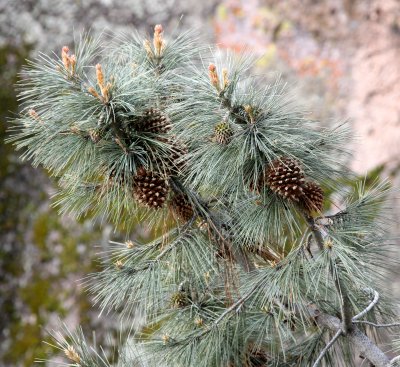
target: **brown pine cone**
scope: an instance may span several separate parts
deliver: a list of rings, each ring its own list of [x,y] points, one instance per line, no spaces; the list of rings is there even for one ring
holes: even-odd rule
[[[167,115],[163,113],[163,112],[156,108],[151,108],[146,110],[144,115],[141,119],[137,126],[139,131],[152,133],[157,134],[165,134],[171,130],[171,124],[170,120]]]
[[[284,198],[297,202],[299,202],[303,195],[303,188],[305,183],[304,174],[298,162],[290,158],[276,159],[265,172],[265,181],[272,191]]]
[[[165,178],[158,174],[153,172],[147,171],[143,168],[140,168],[134,178],[133,192],[136,199],[142,204],[150,208],[157,209],[163,207],[169,189],[168,184]]]
[[[177,219],[183,222],[187,222],[194,217],[194,212],[192,206],[189,201],[186,195],[182,194],[176,194],[172,199],[169,204],[169,207],[174,216]]]
[[[319,185],[313,182],[306,182],[303,188],[303,196],[301,200],[301,203],[307,211],[311,213],[311,212],[315,211],[319,212],[323,209],[324,195],[323,191]]]

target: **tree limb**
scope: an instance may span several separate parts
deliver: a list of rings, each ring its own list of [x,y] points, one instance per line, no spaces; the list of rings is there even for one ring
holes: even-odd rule
[[[317,367],[320,362],[325,355],[328,351],[334,344],[337,340],[342,334],[342,330],[340,328],[333,337],[321,352],[316,361],[314,362],[313,367]]]
[[[336,262],[332,260],[331,268],[331,272],[333,277],[336,290],[341,300],[341,304],[342,328],[345,335],[351,332],[353,328],[352,317],[352,308],[350,300],[348,296],[347,290],[340,278],[336,270]]]
[[[379,299],[379,293],[371,288],[368,288],[364,290],[368,292],[374,294],[374,297],[370,304],[361,312],[352,318],[352,320],[353,322],[364,316],[378,303]]]
[[[184,184],[176,177],[170,180],[171,184],[178,192],[187,193],[189,194],[190,198],[195,206],[198,215],[209,223],[212,229],[218,237],[230,250],[232,254],[234,259],[242,268],[246,272],[250,272],[255,269],[254,264],[248,259],[247,255],[240,246],[233,246],[232,242],[227,238],[223,234],[223,229],[224,225],[218,217],[218,213],[216,213],[209,208],[206,202],[202,199],[198,193],[193,191],[186,187],[185,188]]]
[[[352,331],[345,335],[348,339],[360,352],[360,353],[376,367],[389,367],[391,363],[389,359],[381,349],[361,331],[355,326],[354,326]],[[329,315],[321,313],[314,318],[317,323],[320,327],[324,327],[329,329],[334,332],[340,331],[342,326],[340,319],[334,316]],[[315,315],[315,310],[311,310]]]
[[[367,321],[361,320],[354,320],[353,323],[364,324],[377,328],[387,328],[396,327],[400,327],[400,323],[399,323],[379,324]]]
[[[355,347],[359,350],[362,355],[376,367],[388,367],[391,363],[383,351],[361,331],[353,324],[353,320],[363,316],[371,310],[375,306],[379,299],[379,294],[374,291],[374,298],[367,308],[353,318],[351,314],[352,310],[351,304],[346,289],[342,283],[336,271],[335,262],[333,262],[331,269],[337,291],[341,299],[341,310],[342,322],[336,317],[328,315],[320,315],[316,317],[317,322],[320,326],[324,326],[337,333],[340,329],[343,333]],[[304,214],[307,223],[314,236],[316,242],[320,250],[324,250],[324,240],[322,231],[316,223],[314,218]]]
[[[389,366],[395,366],[399,364],[396,362],[400,362],[400,356],[397,356],[393,358],[390,362]]]
[[[245,303],[258,288],[258,284],[255,288],[254,286],[253,288],[249,293],[242,297],[236,302],[224,311],[213,323],[213,325],[217,325],[223,320],[225,316],[236,309],[239,310],[241,306]]]

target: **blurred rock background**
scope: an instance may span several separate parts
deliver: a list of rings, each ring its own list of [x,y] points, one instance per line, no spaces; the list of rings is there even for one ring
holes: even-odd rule
[[[39,52],[58,52],[64,44],[71,45],[75,34],[88,29],[95,33],[110,30],[114,32],[132,32],[135,28],[150,33],[154,24],[162,23],[167,34],[177,27],[198,29],[205,42],[216,42],[221,47],[238,51],[249,50],[259,56],[257,73],[274,76],[279,75],[296,87],[296,96],[314,118],[328,125],[334,121],[349,119],[358,138],[352,146],[354,153],[350,166],[361,176],[368,171],[390,177],[395,187],[399,188],[400,150],[400,2],[395,0],[202,0],[29,0],[0,0],[0,294],[0,366],[31,366],[35,358],[42,358],[54,351],[41,341],[49,339],[46,330],[58,327],[60,318],[73,328],[80,323],[88,334],[95,329],[101,341],[117,325],[112,316],[98,318],[98,310],[93,308],[79,281],[89,272],[96,270],[96,254],[107,246],[108,239],[126,239],[127,234],[115,232],[110,225],[101,225],[95,220],[75,221],[68,217],[59,217],[50,204],[54,185],[45,172],[20,161],[10,145],[4,145],[8,121],[17,111],[14,84],[18,78],[17,74],[27,58],[32,58]],[[394,194],[393,232],[400,233],[395,219],[399,213],[399,203]],[[141,239],[150,235],[144,228],[138,228],[134,236]],[[396,277],[390,286],[399,294],[399,281]]]

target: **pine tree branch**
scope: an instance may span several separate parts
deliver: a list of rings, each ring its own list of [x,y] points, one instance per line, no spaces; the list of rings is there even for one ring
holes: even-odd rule
[[[242,297],[236,302],[223,312],[213,323],[214,326],[218,325],[229,313],[235,310],[240,308],[254,293],[258,288],[258,283],[253,289],[244,296]]]
[[[334,260],[331,265],[331,272],[334,278],[334,282],[336,290],[341,300],[341,305],[342,325],[342,329],[345,334],[347,334],[351,332],[353,328],[352,317],[352,308],[348,293],[346,288],[341,280],[339,275],[337,271],[334,267],[336,267],[336,263]]]
[[[249,252],[254,253],[261,257],[265,261],[278,263],[281,259],[267,248],[254,247],[250,247],[248,250]]]
[[[335,263],[331,265],[331,272],[333,276],[336,289],[341,299],[341,308],[342,322],[334,316],[326,315],[323,317],[318,316],[322,322],[321,324],[326,326],[332,330],[341,330],[344,335],[349,338],[350,342],[358,348],[363,356],[368,360],[376,367],[386,367],[391,365],[388,358],[383,351],[353,324],[352,309],[350,301],[345,287],[341,281],[339,275],[334,267]],[[305,215],[305,218],[312,232],[320,250],[323,250],[324,246],[324,239],[321,230],[312,217]],[[358,318],[363,316],[367,313],[375,306],[379,299],[379,294],[375,294],[375,297],[368,307],[359,314],[354,317]]]
[[[335,343],[337,340],[342,334],[342,330],[340,328],[333,337],[321,352],[316,361],[314,362],[313,367],[317,367],[320,362],[328,351]]]
[[[400,365],[400,363],[397,362],[400,362],[400,356],[397,356],[393,358],[390,362],[389,366],[394,366],[392,367]]]
[[[333,277],[336,290],[341,300],[342,329],[345,334],[349,333],[353,330],[352,317],[352,308],[350,300],[348,296],[347,291],[336,270],[336,264],[334,260],[332,264],[331,262],[330,270]],[[308,225],[314,236],[316,242],[320,250],[324,250],[324,240],[322,232],[319,225],[316,223],[314,218],[304,213],[303,213]]]
[[[353,320],[353,323],[359,324],[363,324],[371,326],[377,328],[387,328],[396,327],[400,327],[400,323],[399,323],[379,324],[367,321],[361,320]]]
[[[249,272],[253,271],[255,268],[252,262],[248,258],[247,254],[245,253],[241,247],[233,247],[231,242],[223,235],[223,231],[226,226],[218,217],[217,213],[211,210],[207,204],[207,202],[202,199],[199,194],[195,192],[184,186],[178,178],[175,177],[170,180],[173,187],[179,192],[183,193],[188,192],[193,200],[195,205],[197,209],[197,213],[205,220],[210,224],[213,230],[224,245],[228,247],[233,256],[235,261],[239,264],[244,271]]]
[[[364,289],[369,293],[375,294],[374,295],[374,297],[370,304],[361,312],[352,318],[353,323],[354,321],[359,319],[364,316],[371,310],[372,310],[374,306],[378,303],[379,299],[379,293],[376,291],[370,288]]]
[[[215,320],[209,326],[209,327],[200,333],[191,338],[190,340],[198,339],[209,333],[213,328],[218,326],[226,317],[234,311],[236,310],[238,312],[239,310],[244,304],[257,290],[259,286],[258,282],[246,295],[242,297],[233,304],[228,308]]]
[[[313,255],[311,249],[312,237],[313,237],[312,233],[308,235],[307,241],[305,246],[305,250],[306,250],[311,259],[313,259]]]
[[[304,213],[303,214],[303,215],[315,239],[316,243],[318,247],[321,251],[324,249],[324,241],[323,236],[320,230],[313,217],[310,216]]]
[[[202,261],[202,246],[198,246],[199,252],[190,247],[199,243],[207,245],[204,255],[214,260],[215,248],[219,248],[227,260],[225,277],[229,277],[233,268],[238,269],[239,275],[253,271],[255,266],[251,260],[255,252],[266,261],[279,261],[281,255],[266,247],[256,247],[259,242],[269,240],[269,236],[261,227],[270,225],[279,237],[294,228],[290,225],[281,234],[275,229],[281,229],[284,219],[288,223],[295,218],[289,205],[283,207],[290,212],[283,216],[279,215],[283,208],[280,203],[271,210],[271,216],[260,216],[260,221],[255,220],[254,227],[247,225],[246,231],[236,231],[235,217],[230,215],[229,205],[242,197],[243,181],[263,175],[259,168],[279,155],[289,156],[304,163],[311,178],[320,180],[338,177],[342,166],[331,154],[342,150],[344,133],[326,135],[316,129],[308,129],[309,123],[295,111],[286,110],[287,101],[281,100],[281,93],[276,85],[262,91],[244,83],[242,89],[239,77],[241,69],[236,70],[228,81],[228,69],[222,69],[222,87],[214,64],[210,69],[211,83],[218,93],[210,93],[209,84],[203,85],[204,78],[192,75],[191,69],[186,73],[183,69],[190,57],[198,52],[190,42],[184,46],[185,42],[172,53],[163,53],[165,44],[162,38],[162,28],[159,24],[155,28],[154,49],[148,40],[143,49],[140,40],[127,48],[123,54],[114,54],[122,60],[129,56],[129,73],[117,59],[108,57],[113,75],[109,85],[105,83],[100,63],[96,68],[97,81],[102,95],[86,86],[77,73],[70,73],[67,67],[64,73],[71,88],[76,89],[76,95],[70,94],[64,103],[63,96],[52,85],[64,87],[65,83],[57,84],[59,79],[51,77],[57,69],[39,63],[30,74],[31,81],[26,83],[21,98],[27,100],[31,99],[47,119],[54,119],[55,125],[44,130],[43,124],[36,124],[42,117],[36,117],[28,123],[25,114],[20,120],[27,123],[27,129],[23,130],[21,147],[29,147],[28,157],[33,156],[37,161],[58,172],[68,171],[64,177],[69,209],[81,206],[86,208],[89,201],[82,199],[80,190],[75,201],[73,197],[83,180],[84,185],[96,184],[99,178],[98,169],[103,170],[103,165],[108,166],[108,162],[115,164],[118,172],[132,172],[136,162],[169,163],[175,159],[153,147],[139,129],[131,137],[133,122],[130,115],[139,116],[146,112],[147,104],[155,102],[157,107],[164,106],[173,118],[177,133],[188,130],[183,140],[190,141],[209,136],[212,127],[223,114],[223,121],[242,126],[234,126],[233,137],[240,136],[235,132],[243,132],[240,139],[245,138],[248,142],[240,149],[233,143],[222,155],[219,149],[204,157],[197,167],[191,164],[185,185],[176,177],[170,177],[170,188],[177,193],[186,194],[195,215],[174,232],[174,241],[164,248],[158,241],[148,249],[126,256],[126,268],[108,269],[97,278],[101,280],[93,289],[100,291],[99,299],[104,298],[104,306],[125,305],[128,294],[129,300],[143,299],[143,310],[156,310],[153,301],[163,307],[164,303],[159,301],[170,288],[172,279],[176,282],[180,277],[167,277],[164,281],[164,258],[182,246],[182,259],[180,263],[188,266],[188,272],[193,271],[200,278],[214,263]],[[213,356],[222,346],[223,358],[243,359],[242,340],[246,341],[263,327],[264,331],[257,336],[263,349],[268,342],[274,343],[274,335],[269,336],[269,329],[265,330],[263,324],[258,325],[259,305],[251,304],[254,295],[263,288],[266,296],[254,298],[261,304],[274,303],[279,310],[278,324],[281,320],[281,312],[289,316],[298,315],[304,329],[311,324],[315,324],[322,330],[328,329],[333,338],[323,348],[314,364],[316,367],[341,336],[350,344],[359,349],[361,354],[375,367],[386,367],[400,360],[398,356],[390,362],[385,353],[358,328],[357,323],[378,327],[400,326],[400,324],[375,324],[368,321],[358,321],[375,307],[379,300],[379,293],[369,290],[375,296],[368,306],[355,317],[349,294],[352,288],[345,280],[343,268],[348,264],[345,259],[335,258],[326,240],[330,238],[328,228],[338,222],[344,226],[348,224],[346,210],[332,216],[315,218],[303,213],[310,230],[303,234],[309,236],[304,250],[300,245],[297,251],[307,251],[312,261],[313,255],[309,249],[313,238],[324,258],[328,258],[328,269],[321,269],[321,281],[325,280],[324,270],[328,270],[328,276],[332,276],[341,310],[341,318],[320,312],[315,305],[307,304],[306,297],[310,296],[308,280],[314,278],[313,269],[303,262],[283,261],[276,267],[277,273],[265,269],[252,273],[256,278],[238,295],[230,306],[224,305],[223,299],[231,299],[228,293],[223,294],[221,283],[218,279],[215,288],[206,280],[207,292],[219,302],[212,303],[207,320],[214,320],[206,324],[204,329],[197,328],[182,342],[193,342],[194,349],[189,350],[185,360],[204,361],[201,366],[210,365],[211,357],[216,361],[221,359]],[[121,187],[113,186],[104,197],[103,204],[98,206],[103,215],[109,210],[113,217],[121,217],[114,214],[114,206],[109,205],[109,201],[115,202],[116,212],[121,213],[119,207],[130,210],[131,194],[119,196],[120,189],[129,189],[123,186],[132,180],[122,179]],[[212,206],[210,201],[203,200],[198,192],[191,191],[187,186],[209,188],[216,184],[220,187],[216,192],[222,192],[226,200],[226,213],[222,206]],[[225,344],[213,343],[218,339],[212,338],[206,341],[214,345],[205,345],[205,349],[198,349],[201,353],[193,359],[198,338],[213,331],[220,340],[226,336],[220,330],[236,325],[235,335],[231,338],[229,334]],[[193,223],[198,216],[207,222],[209,238],[200,235],[202,242],[190,234],[186,237],[187,229],[194,229]],[[184,317],[178,321],[167,317],[166,326],[184,334],[190,330]],[[169,77],[160,79],[161,73],[175,71],[177,66],[181,72],[180,79],[175,81]],[[82,87],[101,102],[97,105],[80,97]],[[63,120],[81,122],[72,125],[69,132],[61,131],[58,122]],[[101,139],[106,139],[105,149],[100,145],[92,145],[89,140],[95,142],[92,136],[93,129]],[[286,335],[281,335],[280,328],[276,327],[283,348],[276,353],[286,352]],[[200,145],[199,155],[194,154],[191,158],[199,158],[210,146]],[[350,228],[354,234],[366,230],[366,225],[358,226]],[[294,277],[302,277],[299,287],[290,287]],[[347,275],[357,267],[356,259],[347,269]],[[78,155],[66,171],[64,162]],[[117,80],[115,99],[111,98],[111,88]],[[368,218],[376,212],[372,207],[363,214]],[[109,143],[117,144],[123,151],[114,148],[108,150]],[[147,268],[151,270],[135,277],[130,276]],[[355,271],[348,281],[356,281],[359,274]],[[251,243],[254,247],[242,245],[233,232],[247,244]],[[316,298],[320,297],[326,287],[314,293]],[[167,274],[178,275],[176,268],[171,268]],[[168,106],[168,100],[180,102],[175,106]],[[171,254],[171,261],[179,262],[180,258]],[[143,289],[142,297],[130,297]],[[200,123],[192,130],[193,118]],[[170,204],[170,195],[164,197],[165,204]],[[288,266],[288,272],[278,272],[284,266]],[[124,310],[132,311],[132,304],[128,304]],[[132,75],[130,61],[135,61]],[[182,363],[177,357],[172,365]],[[242,321],[249,325],[241,330]],[[186,89],[185,82],[195,87]],[[362,208],[363,198],[356,204]],[[146,50],[147,56],[146,62],[142,56]],[[199,257],[192,263],[187,259]],[[245,305],[250,311],[248,316],[245,312]],[[27,138],[29,131],[35,136]],[[86,139],[74,136],[70,134],[81,135]],[[310,315],[304,315],[304,310],[308,310]],[[48,160],[54,155],[54,163]],[[90,201],[99,197],[94,194]],[[82,70],[87,66],[82,61]],[[254,305],[257,309],[253,318]],[[283,258],[286,252],[283,245]],[[143,266],[135,270],[136,265]],[[297,335],[288,335],[297,339]],[[198,285],[194,278],[193,285]],[[161,311],[156,316],[163,316]],[[142,75],[141,62],[144,67]],[[62,148],[70,146],[71,150]],[[82,77],[87,78],[82,71]],[[69,56],[63,55],[70,61]],[[139,144],[133,143],[138,139]],[[58,142],[63,143],[59,148]],[[371,256],[372,252],[365,254]]]
[[[352,331],[345,335],[348,339],[360,352],[360,353],[376,367],[389,367],[391,362],[390,363],[389,359],[381,349],[361,331],[357,327],[353,327]],[[321,313],[314,317],[315,320],[320,327],[324,327],[334,332],[342,331],[342,324],[339,318],[329,315]],[[311,313],[315,315],[315,309],[311,309]]]
[[[222,233],[223,227],[223,223],[217,218],[215,214],[210,211],[208,212],[210,221],[215,231],[218,235],[223,244],[227,246],[232,254],[235,260],[241,267],[245,272],[249,273],[255,269],[254,265],[249,259],[247,255],[240,246],[233,247],[231,241],[225,237]]]

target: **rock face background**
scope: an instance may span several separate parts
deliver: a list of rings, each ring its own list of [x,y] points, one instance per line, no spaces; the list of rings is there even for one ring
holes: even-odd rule
[[[162,23],[167,33],[179,26],[183,29],[196,28],[206,42],[217,42],[221,47],[240,51],[245,48],[259,55],[258,72],[275,75],[279,73],[296,87],[299,103],[305,105],[315,118],[328,125],[334,120],[349,119],[358,138],[353,144],[354,155],[350,163],[356,172],[362,175],[379,167],[382,176],[390,176],[395,186],[399,187],[400,151],[400,3],[396,0],[223,0],[70,0],[66,1],[44,0],[0,0],[0,196],[0,366],[30,366],[35,358],[54,352],[40,341],[48,339],[45,329],[58,328],[58,316],[72,327],[81,323],[86,331],[97,330],[100,339],[112,331],[112,317],[97,319],[98,309],[92,309],[90,301],[78,282],[86,273],[97,270],[94,260],[98,247],[106,246],[109,237],[126,239],[126,234],[113,232],[110,226],[101,226],[88,220],[77,222],[70,218],[57,216],[49,198],[54,186],[46,173],[19,161],[11,146],[2,143],[6,134],[7,118],[17,111],[14,87],[18,72],[26,57],[33,57],[39,52],[58,52],[63,45],[72,43],[73,35],[88,29],[95,33],[111,29],[115,32],[131,32],[136,28],[150,33],[154,24]],[[399,201],[394,197],[395,217],[399,211]],[[134,236],[145,237],[149,234],[138,229]],[[391,285],[398,295],[399,280]],[[394,233],[400,232],[394,220]]]

